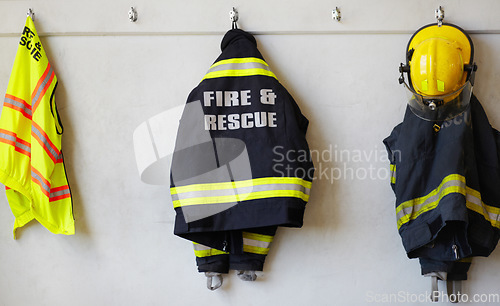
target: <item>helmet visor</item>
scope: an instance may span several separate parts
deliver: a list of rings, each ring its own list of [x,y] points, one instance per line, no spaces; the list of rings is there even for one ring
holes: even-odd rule
[[[408,97],[408,104],[411,110],[414,114],[422,119],[429,121],[442,121],[451,119],[461,114],[467,107],[469,105],[473,87],[470,81],[467,81],[464,85],[457,90],[446,95],[438,96],[424,96],[415,92],[405,81],[404,83]]]

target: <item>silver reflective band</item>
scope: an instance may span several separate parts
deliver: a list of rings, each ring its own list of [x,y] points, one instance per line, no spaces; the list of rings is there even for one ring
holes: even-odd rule
[[[248,62],[246,63],[231,63],[218,65],[210,69],[207,73],[216,72],[216,71],[233,70],[237,70],[256,69],[262,69],[264,70],[271,71],[269,67],[268,66],[261,63],[252,62]]]
[[[219,61],[212,65],[207,73],[204,77],[203,80],[207,79],[225,77],[255,76],[258,75],[267,76],[275,78],[277,77],[274,74],[270,69],[266,62],[259,58],[248,57],[250,58],[232,58]]]
[[[27,114],[30,116],[32,116],[32,113],[31,108],[26,107],[26,105],[22,103],[6,97],[4,101],[5,103],[10,104],[21,109]]]
[[[295,190],[300,191],[307,195],[310,195],[310,188],[305,187],[301,185],[293,184],[267,184],[265,185],[258,185],[239,188],[231,189],[209,190],[190,191],[176,194],[172,194],[172,199],[173,201],[189,199],[194,198],[209,197],[213,197],[228,196],[250,194],[248,193],[257,192],[275,190]]]
[[[485,219],[491,223],[491,225],[497,228],[500,228],[500,208],[489,206],[482,202],[480,193],[467,187],[467,193],[466,197],[467,203],[467,207],[472,210],[478,213],[483,215]]]
[[[418,212],[426,206],[432,203],[437,202],[447,193],[446,189],[452,187],[456,187],[462,190],[465,190],[465,182],[458,180],[451,180],[442,184],[439,188],[437,193],[425,199],[423,203],[402,208],[396,215],[397,219],[400,220],[405,217],[409,215],[411,220],[413,215],[418,214]]]
[[[70,190],[69,189],[65,189],[60,191],[55,192],[51,192],[50,194],[50,198],[52,198],[60,196],[67,194],[70,194]]]
[[[309,200],[311,182],[300,178],[292,177],[266,177],[240,181],[233,181],[217,183],[212,183],[196,184],[174,187],[171,188],[171,192],[174,208],[197,205],[214,204],[226,204],[234,205],[239,202],[253,200],[271,198],[299,198],[306,202]],[[236,193],[239,188],[248,192],[245,193]],[[188,194],[188,198],[183,198],[183,194]]]
[[[32,133],[36,134],[40,140],[43,144],[46,151],[50,153],[55,160],[57,160],[60,155],[60,152],[55,151],[48,139],[45,137],[44,136],[41,131],[38,130],[35,126],[36,125],[32,125]]]
[[[263,241],[256,240],[247,238],[243,238],[243,243],[244,245],[256,247],[261,248],[269,248],[271,242]]]
[[[193,246],[194,250],[199,251],[209,250],[213,248],[200,244],[194,243],[193,242]]]
[[[36,179],[40,184],[40,185],[46,192],[50,194],[50,186],[46,184],[42,178],[37,174],[33,171],[31,171],[31,174],[32,178]]]
[[[34,104],[36,100],[38,100],[40,96],[45,89],[45,87],[52,76],[53,72],[53,70],[51,66],[46,76],[39,87],[39,88],[32,100]]]
[[[16,137],[4,133],[0,133],[0,138],[3,139],[10,141],[16,144],[14,146],[25,151],[29,153],[31,153],[31,149],[30,147],[19,142],[18,142]]]

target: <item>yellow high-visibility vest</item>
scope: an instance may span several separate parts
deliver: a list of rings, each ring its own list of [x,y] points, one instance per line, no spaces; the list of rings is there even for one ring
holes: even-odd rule
[[[22,33],[4,101],[0,121],[0,182],[6,186],[6,196],[15,218],[14,231],[14,240],[16,236],[16,229],[35,219],[53,233],[71,235],[75,233],[71,194],[66,175],[61,148],[62,127],[55,103],[55,92],[57,84],[57,78],[47,58],[31,17],[27,17],[26,23]]]

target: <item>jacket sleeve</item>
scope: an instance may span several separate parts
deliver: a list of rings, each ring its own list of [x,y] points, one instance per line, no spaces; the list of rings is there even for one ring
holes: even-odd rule
[[[396,149],[396,145],[401,127],[402,123],[395,127],[390,135],[385,139],[383,141],[387,151],[390,164],[390,183],[393,190],[395,189],[396,177],[396,167],[397,163],[400,159],[400,151]]]

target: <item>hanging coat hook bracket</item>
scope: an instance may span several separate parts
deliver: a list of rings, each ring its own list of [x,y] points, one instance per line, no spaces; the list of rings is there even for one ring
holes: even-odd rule
[[[29,8],[27,13],[27,17],[31,17],[31,18],[34,22],[35,18],[35,14],[33,10],[31,9],[33,8]]]
[[[229,13],[230,19],[232,23],[232,28],[234,29],[238,29],[236,21],[237,22],[239,18],[238,11],[237,11],[234,6],[231,11]]]
[[[128,13],[129,21],[132,22],[136,22],[137,20],[137,12],[135,8],[133,7],[131,7]]]
[[[439,8],[435,10],[435,18],[437,19],[437,23],[440,28],[442,26],[445,15],[443,8],[440,5]]]
[[[341,13],[339,8],[337,7],[333,10],[332,11],[332,19],[338,22],[342,21],[341,20]]]
[[[235,8],[234,6],[231,11],[229,13],[230,18],[231,22],[237,22],[239,18],[238,12]]]

